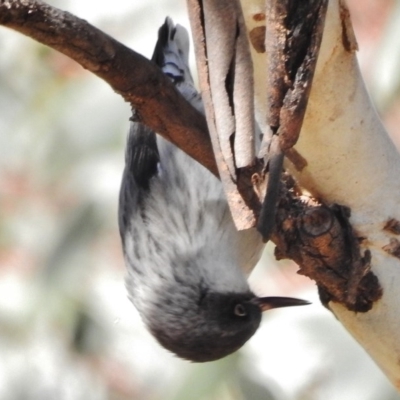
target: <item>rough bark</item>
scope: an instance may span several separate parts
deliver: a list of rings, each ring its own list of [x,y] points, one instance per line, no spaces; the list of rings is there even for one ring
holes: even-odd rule
[[[355,312],[354,308],[336,298],[333,290],[327,297],[325,290],[321,291],[322,298],[336,316],[381,367],[396,387],[400,390],[400,319],[399,315],[400,299],[398,288],[400,284],[400,261],[397,250],[398,234],[396,227],[400,218],[399,198],[400,190],[400,157],[383,126],[366,91],[357,63],[355,52],[357,47],[347,8],[343,0],[330,0],[321,48],[308,106],[299,139],[294,148],[304,161],[302,169],[286,161],[286,168],[295,176],[298,185],[312,194],[314,198],[329,208],[339,204],[351,213],[349,221],[360,249],[360,258],[355,258],[356,275],[351,274],[344,278],[352,291],[351,280],[359,283],[354,286],[360,290],[364,283],[360,277],[370,269],[381,287],[381,297],[363,312]],[[267,97],[261,83],[266,81],[266,69],[268,54],[262,52],[261,46],[257,43],[251,47],[255,73],[256,113],[262,129],[266,129]],[[260,17],[266,4],[260,0],[242,1],[247,28],[257,38],[265,25]],[[323,223],[327,219],[326,210],[315,217]],[[347,238],[345,242],[348,246],[355,241]],[[344,287],[338,291],[344,296],[346,292]]]

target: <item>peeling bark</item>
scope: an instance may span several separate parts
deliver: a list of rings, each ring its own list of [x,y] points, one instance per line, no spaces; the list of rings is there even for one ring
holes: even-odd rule
[[[359,258],[351,252],[345,261],[353,260],[353,265],[344,275],[343,286],[337,291],[328,292],[320,277],[316,278],[322,301],[327,304],[337,318],[365,349],[379,365],[396,387],[400,390],[400,343],[399,339],[400,323],[399,312],[400,260],[388,251],[396,253],[397,245],[394,241],[392,229],[384,228],[389,219],[400,221],[399,195],[400,191],[400,157],[382,125],[367,93],[355,57],[356,44],[349,15],[344,0],[330,0],[327,13],[323,38],[307,109],[299,138],[293,149],[307,162],[303,169],[295,168],[289,161],[284,165],[295,178],[298,185],[331,209],[337,203],[352,211],[349,221],[359,240]],[[268,53],[260,53],[257,48],[251,48],[255,73],[256,115],[261,128],[265,128],[267,101],[265,93],[259,88],[265,80]],[[242,1],[247,28],[250,32],[263,25],[263,21],[256,21],[253,16],[262,12],[265,6],[262,0]],[[368,278],[376,288],[370,293],[370,282],[366,286],[366,294],[357,300],[358,294],[345,293],[362,287],[371,271],[381,286],[381,297],[372,279]],[[316,245],[309,254],[324,254],[320,244]],[[344,241],[354,249],[354,241]],[[318,264],[318,257],[309,261],[314,263]],[[301,266],[304,272],[309,262]],[[280,225],[290,224],[290,219]],[[360,306],[365,312],[357,312]],[[278,243],[285,253],[286,248]],[[344,300],[337,301],[336,295]],[[369,301],[374,301],[371,309]],[[303,262],[300,256],[298,262]],[[290,256],[297,256],[289,252]]]
[[[266,242],[269,238],[273,229],[273,225],[280,188],[280,172],[282,168],[284,153],[290,151],[293,159],[298,162],[301,157],[293,158],[295,154],[299,156],[292,148],[298,139],[306,110],[321,42],[327,5],[327,0],[308,1],[300,2],[289,0],[272,0],[266,3],[266,9],[265,50],[268,55],[266,82],[266,94],[267,98],[266,123],[268,130],[280,140],[276,141],[268,135],[264,135],[259,157],[263,158],[268,172],[268,183],[257,227]],[[254,21],[260,20],[253,16]]]
[[[375,301],[379,300],[382,295],[382,290],[377,278],[371,271],[371,251],[366,250],[361,254],[360,243],[362,238],[357,237],[349,222],[350,210],[337,205],[328,206],[314,199],[305,196],[301,196],[289,186],[285,188],[284,194],[280,201],[277,217],[277,229],[273,239],[277,246],[275,253],[277,259],[289,258],[295,261],[300,268],[298,273],[307,276],[317,282],[323,303],[329,308],[329,303],[333,301],[341,304],[349,310],[357,312],[366,312],[371,310]]]
[[[194,43],[200,86],[210,133],[221,179],[236,227],[240,230],[250,228],[255,225],[260,207],[260,201],[257,190],[252,185],[251,175],[258,174],[262,180],[262,165],[255,157],[254,133],[255,135],[254,117],[253,72],[246,30],[239,1],[225,0],[218,1],[210,0],[188,0],[188,7]]]

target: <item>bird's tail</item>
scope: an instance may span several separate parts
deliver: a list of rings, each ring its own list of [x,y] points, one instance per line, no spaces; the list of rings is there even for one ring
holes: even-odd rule
[[[201,97],[194,85],[193,79],[189,67],[189,36],[187,30],[179,24],[175,25],[171,18],[167,17],[164,23],[160,28],[158,32],[158,38],[152,58],[152,59],[173,82],[182,95],[198,110],[204,113]]]

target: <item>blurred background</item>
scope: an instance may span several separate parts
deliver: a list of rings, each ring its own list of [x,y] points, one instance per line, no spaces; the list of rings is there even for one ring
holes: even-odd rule
[[[319,304],[314,283],[296,274],[296,266],[289,262],[275,262],[271,245],[251,278],[251,285],[258,294],[297,296],[313,301],[313,305],[299,309],[278,310],[267,313],[257,334],[236,354],[218,362],[196,365],[178,359],[161,348],[145,329],[133,306],[128,301],[124,284],[125,272],[117,226],[117,203],[124,156],[124,147],[130,113],[130,107],[104,83],[67,58],[13,31],[0,28],[0,400],[101,400],[105,399],[178,400],[395,400],[400,398],[385,377],[364,352],[328,311]],[[400,2],[395,0],[348,0],[360,49],[358,56],[370,92],[393,140],[400,146],[400,73]],[[108,2],[61,0],[47,2],[83,18],[147,57],[151,56],[158,28],[167,15],[189,28],[184,0],[115,0]]]

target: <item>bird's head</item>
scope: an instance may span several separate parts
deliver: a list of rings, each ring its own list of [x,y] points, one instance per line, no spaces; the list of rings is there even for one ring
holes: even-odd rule
[[[213,361],[224,357],[236,351],[253,336],[260,324],[262,312],[274,308],[310,304],[307,302],[299,299],[283,297],[256,297],[252,292],[242,293],[227,293],[203,292],[194,303],[179,304],[172,302],[160,305],[157,310],[153,309],[154,315],[147,320],[150,330],[161,345],[182,358],[195,362],[202,362]]]

